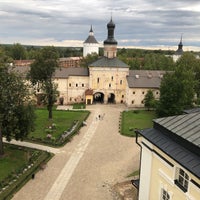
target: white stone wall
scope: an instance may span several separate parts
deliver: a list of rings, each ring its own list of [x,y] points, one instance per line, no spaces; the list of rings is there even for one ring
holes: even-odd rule
[[[140,174],[139,197],[138,199],[141,200],[148,200],[150,196],[150,184],[151,180],[152,164],[152,153],[147,147],[142,144],[141,143],[142,147],[141,158],[140,157],[141,161]],[[148,141],[143,138],[142,140],[151,148],[152,148],[152,144],[148,142]]]
[[[83,57],[85,57],[89,54],[93,53],[97,53],[99,56],[99,44],[97,43],[84,43],[83,46]]]

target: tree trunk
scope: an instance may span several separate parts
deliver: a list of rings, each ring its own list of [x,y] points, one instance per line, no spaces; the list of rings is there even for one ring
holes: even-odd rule
[[[3,143],[3,139],[1,129],[0,130],[0,157],[4,155]]]
[[[53,106],[49,105],[49,110],[48,108],[49,114],[49,119],[51,120],[53,116],[52,115],[52,107]]]

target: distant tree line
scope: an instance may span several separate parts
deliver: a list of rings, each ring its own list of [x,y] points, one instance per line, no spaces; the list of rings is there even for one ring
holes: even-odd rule
[[[37,52],[41,50],[40,49],[44,48],[44,46],[36,46],[26,45],[22,45],[19,43],[14,43],[16,44],[8,45],[0,45],[1,49],[3,49],[6,54],[14,60],[23,60],[27,59],[27,60],[31,59],[35,59],[37,56]],[[58,53],[58,57],[77,57],[82,56],[83,48],[81,47],[55,47]]]

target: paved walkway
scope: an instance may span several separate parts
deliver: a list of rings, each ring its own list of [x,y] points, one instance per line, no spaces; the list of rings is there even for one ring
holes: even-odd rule
[[[120,112],[125,109],[125,107],[116,105],[93,105],[86,108],[91,110],[91,114],[87,120],[88,125],[83,127],[80,131],[80,134],[75,136],[71,142],[59,149],[50,148],[48,150],[55,153],[55,156],[49,161],[46,169],[37,173],[34,180],[30,180],[20,191],[15,194],[12,200],[95,200],[108,200],[117,199],[112,190],[112,186],[118,182],[124,181],[127,176],[139,167],[139,149],[133,138],[125,137],[121,136],[118,131],[119,125],[119,120]],[[104,118],[100,120],[96,118],[99,114],[103,116],[104,114]],[[44,148],[39,145],[37,148]]]

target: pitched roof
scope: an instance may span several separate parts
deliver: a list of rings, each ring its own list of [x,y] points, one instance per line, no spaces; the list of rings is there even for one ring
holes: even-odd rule
[[[166,72],[164,71],[156,70],[130,70],[129,72],[129,76],[127,76],[127,80],[129,88],[160,88],[161,81],[163,76]]]
[[[153,128],[137,131],[141,135],[166,154],[181,165],[186,169],[199,178],[200,178],[200,112],[196,112],[198,113],[194,113],[188,114],[161,118],[153,120],[154,126]]]
[[[156,119],[155,118],[154,122],[160,125],[169,131],[177,135],[200,148],[200,112],[195,113],[187,114],[182,115],[169,117]]]
[[[64,67],[56,69],[54,76],[54,78],[68,78],[70,76],[89,76],[89,70],[88,68],[78,67],[71,67],[67,68]],[[15,67],[14,70],[15,71],[23,75],[23,76],[27,76],[26,75],[30,69],[30,67],[28,66],[24,66],[22,67]]]
[[[149,141],[166,154],[170,157],[177,162],[186,169],[199,178],[200,178],[200,156],[192,152],[184,147],[185,146],[180,144],[182,143],[178,143],[171,139],[161,132],[155,129],[156,128],[150,128],[152,129],[148,129],[140,131],[139,132],[140,134]]]
[[[120,60],[116,57],[112,58],[102,57],[101,58],[89,65],[89,67],[109,67],[124,68],[129,68],[129,66]]]
[[[86,43],[98,43],[96,39],[93,35],[89,35],[88,38],[83,42]]]
[[[88,68],[78,67],[73,67],[69,68],[61,68],[56,70],[55,73],[54,77],[57,78],[68,78],[70,76],[89,76],[89,72]]]

